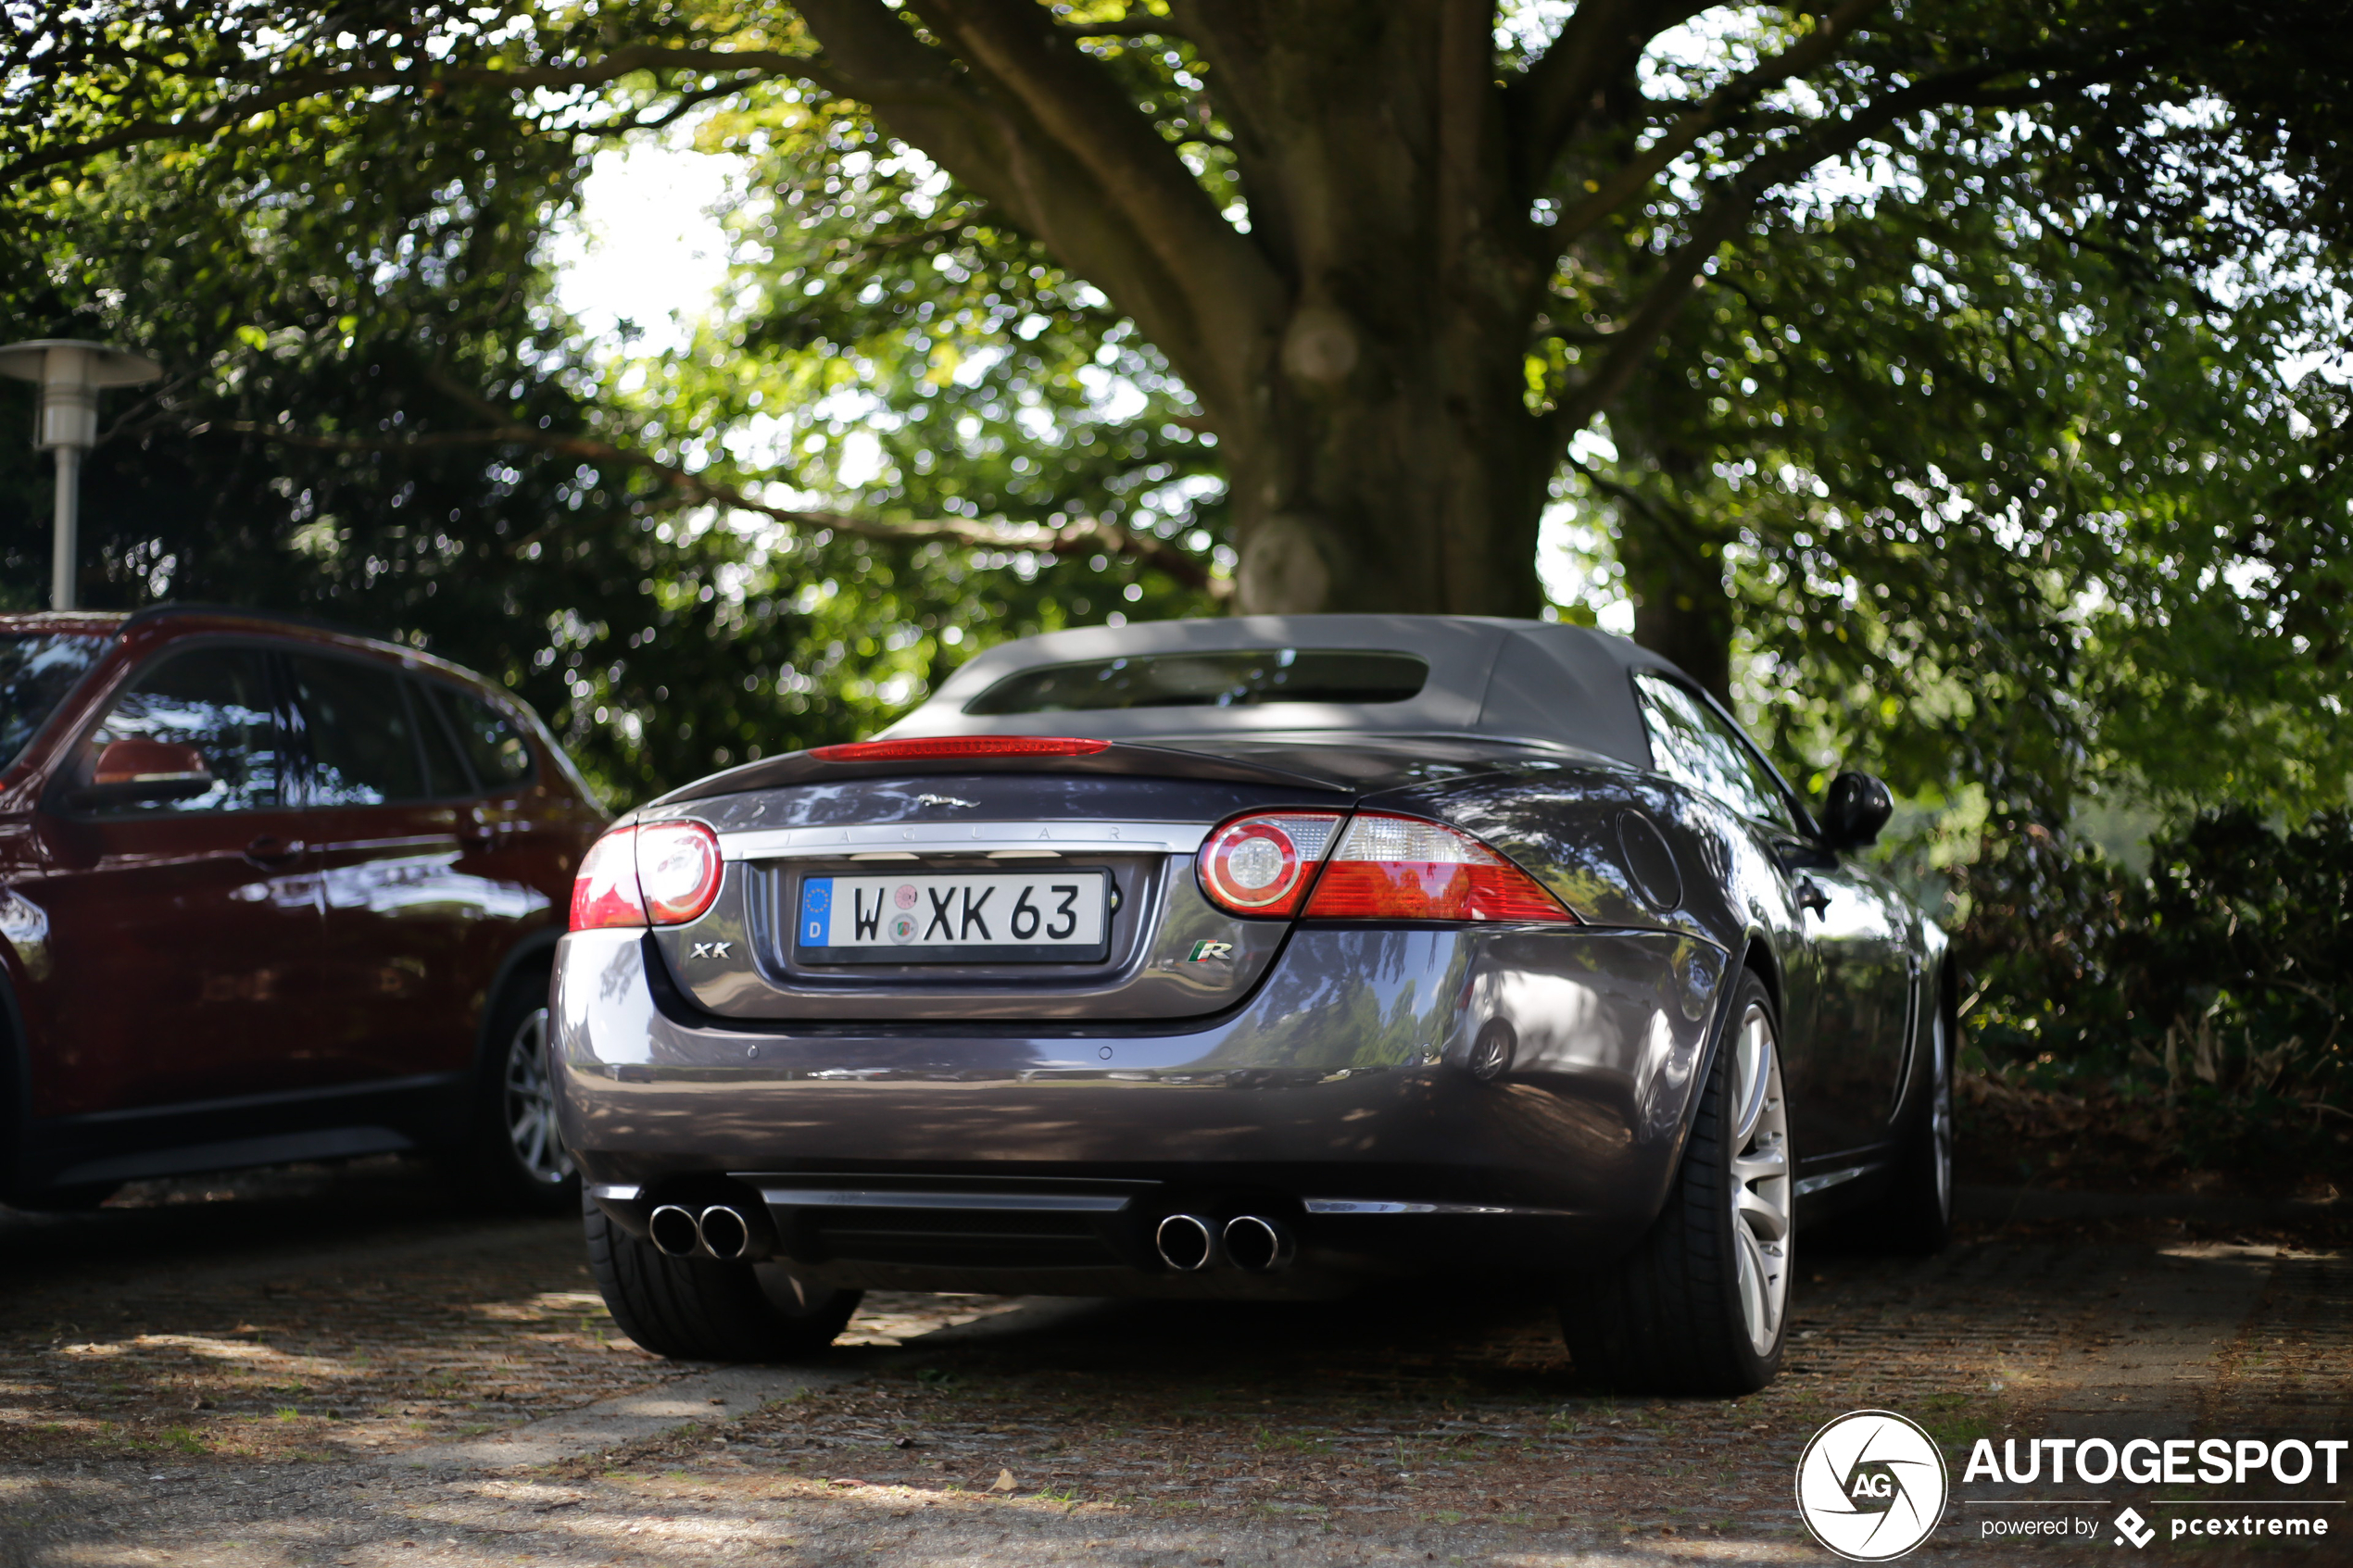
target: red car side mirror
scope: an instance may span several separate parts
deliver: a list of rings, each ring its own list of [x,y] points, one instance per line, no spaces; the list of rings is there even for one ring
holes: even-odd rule
[[[76,793],[76,804],[92,805],[184,798],[205,793],[217,783],[202,752],[196,746],[142,738],[124,738],[107,742],[94,761],[89,786]]]

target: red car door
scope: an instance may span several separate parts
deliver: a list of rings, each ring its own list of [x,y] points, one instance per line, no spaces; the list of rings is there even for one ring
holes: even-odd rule
[[[333,1035],[355,1072],[378,1080],[458,1073],[473,1063],[482,1012],[498,965],[524,924],[552,908],[547,894],[499,873],[498,825],[460,751],[461,741],[419,682],[384,660],[307,649],[287,654],[296,707],[307,746],[306,832],[315,846],[324,909],[325,974],[335,994]]]
[[[321,910],[308,824],[285,799],[287,742],[270,656],[253,645],[207,641],[170,649],[132,676],[50,788],[34,828],[44,863],[31,900],[46,912],[53,973],[36,1027],[44,1046],[34,1067],[36,1115],[63,1117],[296,1091],[333,1080],[338,1071],[318,1030]]]

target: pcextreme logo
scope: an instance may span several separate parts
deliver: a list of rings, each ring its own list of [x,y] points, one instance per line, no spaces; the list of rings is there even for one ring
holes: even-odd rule
[[[1921,1543],[1942,1520],[1949,1492],[1949,1474],[1934,1439],[1911,1420],[1888,1411],[1864,1410],[1840,1416],[1816,1433],[1800,1458],[1795,1486],[1798,1509],[1809,1531],[1825,1549],[1850,1561],[1878,1563],[1902,1556]]]

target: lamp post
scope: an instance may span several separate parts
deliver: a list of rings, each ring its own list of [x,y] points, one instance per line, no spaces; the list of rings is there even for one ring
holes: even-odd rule
[[[41,387],[33,445],[54,452],[56,462],[52,608],[62,610],[75,608],[78,521],[78,491],[81,458],[96,442],[97,393],[101,387],[144,383],[161,376],[161,367],[146,358],[94,342],[53,339],[22,342],[0,348],[0,375],[35,383]]]

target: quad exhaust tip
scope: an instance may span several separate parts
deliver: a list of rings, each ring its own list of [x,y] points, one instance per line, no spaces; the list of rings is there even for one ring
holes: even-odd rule
[[[670,1257],[694,1256],[700,1248],[700,1229],[694,1214],[683,1207],[666,1204],[656,1208],[648,1218],[648,1236],[657,1249]]]
[[[1262,1216],[1245,1214],[1227,1221],[1223,1232],[1224,1250],[1234,1265],[1248,1273],[1269,1273],[1287,1267],[1294,1259],[1297,1248],[1289,1229],[1277,1222]]]
[[[653,1210],[648,1219],[648,1237],[658,1250],[671,1257],[704,1256],[725,1261],[742,1260],[749,1253],[753,1234],[749,1221],[738,1209],[717,1204],[703,1209],[698,1214],[676,1204],[664,1204]]]
[[[1244,1214],[1227,1221],[1223,1225],[1196,1214],[1176,1212],[1163,1219],[1155,1229],[1154,1243],[1163,1263],[1177,1273],[1194,1273],[1226,1263],[1252,1273],[1271,1273],[1288,1266],[1296,1259],[1296,1244],[1289,1229],[1280,1223],[1264,1216]]]
[[[1200,1272],[1218,1261],[1220,1233],[1212,1222],[1191,1213],[1176,1213],[1164,1218],[1155,1229],[1155,1245],[1162,1261],[1172,1269],[1181,1273]]]
[[[727,1261],[740,1260],[749,1251],[751,1234],[749,1223],[742,1213],[729,1206],[716,1205],[703,1209],[698,1221],[698,1229],[703,1248],[712,1257]]]

